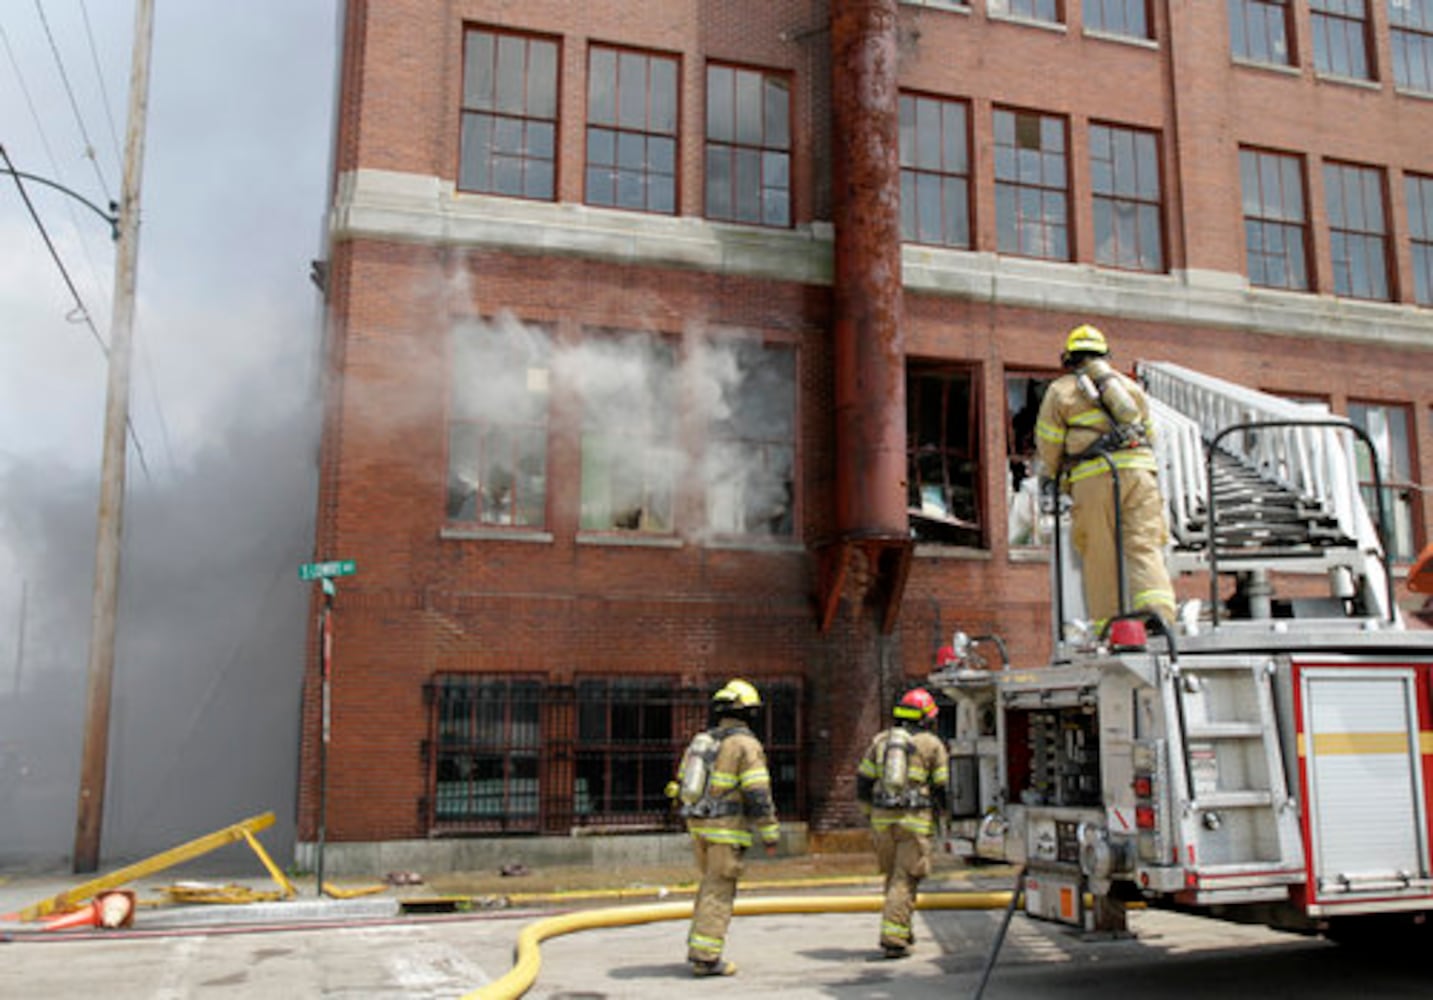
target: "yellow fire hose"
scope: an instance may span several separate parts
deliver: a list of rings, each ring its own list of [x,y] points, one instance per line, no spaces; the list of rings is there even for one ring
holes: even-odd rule
[[[516,958],[513,968],[501,978],[464,995],[463,1000],[513,1000],[523,995],[534,983],[540,970],[541,959],[538,945],[542,940],[581,930],[636,925],[667,920],[689,919],[693,912],[693,901],[625,906],[573,912],[539,920],[524,927],[519,933],[515,950]],[[878,895],[813,895],[797,897],[738,898],[733,913],[740,916],[785,914],[881,912],[884,900]],[[919,895],[917,909],[968,910],[1002,909],[1010,905],[1011,893],[1007,891],[990,892],[940,892]]]

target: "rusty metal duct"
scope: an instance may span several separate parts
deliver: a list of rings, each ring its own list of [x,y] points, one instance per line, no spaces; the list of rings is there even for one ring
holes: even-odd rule
[[[905,377],[902,307],[896,0],[831,0],[833,214],[835,237],[834,312],[836,431],[836,541],[823,551],[821,589],[822,628],[828,627],[843,592],[876,606],[884,632],[893,628],[911,552],[906,507]]]

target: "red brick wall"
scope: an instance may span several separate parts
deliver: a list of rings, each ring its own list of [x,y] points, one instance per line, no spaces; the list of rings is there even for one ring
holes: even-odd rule
[[[1110,334],[1119,364],[1162,358],[1268,390],[1328,393],[1340,412],[1350,398],[1413,403],[1419,469],[1433,468],[1428,352],[1014,308],[907,292],[907,353],[972,364],[982,393],[988,550],[915,557],[895,633],[879,637],[869,611],[844,606],[828,634],[817,631],[817,547],[832,534],[833,427],[829,289],[686,271],[360,240],[336,244],[331,253],[328,413],[319,501],[318,557],[356,559],[360,573],[338,582],[327,836],[336,841],[423,836],[417,808],[428,773],[418,750],[428,731],[421,685],[442,669],[535,673],[560,682],[586,672],[665,674],[703,687],[730,676],[805,678],[808,694],[806,773],[810,819],[820,828],[855,823],[850,770],[904,678],[921,678],[953,630],[1002,633],[1017,665],[1041,661],[1049,649],[1048,565],[1011,562],[1003,533],[1003,372],[1053,367],[1066,329],[1093,320]],[[555,413],[551,445],[551,543],[443,539],[448,330],[454,317],[505,309],[573,340],[587,324],[683,332],[691,324],[738,326],[799,345],[799,551],[580,545],[576,539],[578,453],[572,413]],[[999,104],[1070,115],[1076,190],[1085,184],[1084,126],[1093,118],[1163,130],[1167,199],[1185,212],[1168,222],[1172,266],[1243,272],[1236,147],[1243,143],[1432,172],[1433,103],[1313,79],[1308,67],[1290,74],[1230,67],[1223,3],[1157,4],[1161,43],[1154,49],[987,20],[978,1],[971,15],[901,6],[901,87],[972,100],[979,250],[995,246],[989,110]],[[562,38],[561,200],[580,202],[586,54],[590,40],[678,54],[683,58],[681,214],[700,217],[701,68],[709,58],[792,71],[798,128],[793,199],[797,223],[830,218],[828,61],[823,2],[645,4],[639,18],[628,3],[350,1],[336,165],[455,178],[463,22],[547,32]],[[306,688],[300,836],[314,836],[317,798],[317,658],[311,652]],[[1391,214],[1404,296],[1411,295],[1400,185],[1394,185]],[[1072,198],[1077,259],[1092,258],[1087,198]],[[1309,189],[1315,232],[1322,229],[1322,191],[1315,175]],[[1170,46],[1162,12],[1173,8],[1178,35]],[[1168,101],[1171,85],[1182,88],[1177,116]],[[1309,52],[1305,10],[1297,42]]]

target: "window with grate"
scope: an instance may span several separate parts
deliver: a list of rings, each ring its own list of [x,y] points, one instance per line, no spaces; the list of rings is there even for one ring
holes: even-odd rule
[[[672,680],[661,678],[591,678],[577,680],[577,729],[573,807],[577,823],[666,825],[672,810],[664,789],[675,773],[687,736],[677,731],[678,690]]]
[[[901,203],[901,237],[907,241],[968,249],[971,245],[969,128],[967,102],[904,94],[899,99]]]
[[[1380,169],[1337,163],[1326,163],[1324,167],[1324,187],[1329,228],[1332,271],[1335,294],[1364,299],[1389,300],[1390,294],[1387,224],[1385,212],[1383,175]]]
[[[1008,543],[1012,548],[1043,547],[1049,540],[1052,525],[1041,515],[1038,477],[1035,467],[1035,426],[1040,404],[1050,383],[1057,377],[1056,373],[1006,372],[1005,433],[1007,457],[1007,475],[1006,482]]]
[[[1100,265],[1161,273],[1164,269],[1162,216],[1163,212],[1157,135],[1153,132],[1110,125],[1091,124],[1090,129],[1091,176],[1096,260]]]
[[[1063,23],[1062,6],[1057,0],[987,0],[987,11],[992,15],[1003,15],[1053,23]]]
[[[999,252],[1061,261],[1070,259],[1066,125],[1063,118],[1034,112],[997,109],[994,114],[996,205]]]
[[[1315,67],[1322,73],[1353,79],[1370,80],[1370,51],[1371,45],[1366,0],[1310,0],[1310,11]]]
[[[801,818],[805,809],[805,790],[802,770],[804,714],[803,689],[799,680],[759,680],[757,684],[765,706],[758,716],[755,733],[761,741],[767,757],[773,798],[779,819],[785,821]]]
[[[546,520],[547,451],[551,344],[549,332],[541,326],[523,324],[507,313],[488,321],[475,320],[461,323],[453,331],[448,441],[447,520],[496,526],[542,527]]]
[[[791,226],[791,83],[787,76],[766,71],[711,64],[707,70],[706,148],[705,171],[707,218],[780,227]]]
[[[1399,87],[1426,93],[1433,93],[1433,0],[1388,0],[1388,11],[1391,56],[1395,81]]]
[[[1433,305],[1433,177],[1409,174],[1404,177],[1416,301],[1421,305],[1428,306]]]
[[[1411,444],[1409,410],[1405,406],[1380,403],[1349,401],[1349,419],[1370,435],[1376,450],[1385,511],[1384,538],[1390,562],[1410,563],[1419,552],[1417,535],[1420,522],[1418,508],[1419,487],[1416,481]],[[1360,483],[1370,517],[1378,517],[1378,500],[1367,450],[1360,446],[1357,450]]]
[[[587,204],[670,214],[676,212],[677,129],[679,64],[677,58],[594,45],[589,55],[586,179]]]
[[[1290,42],[1293,36],[1291,21],[1292,12],[1288,0],[1228,0],[1232,54],[1237,58],[1277,65],[1293,65],[1293,55]]]
[[[1135,38],[1148,39],[1152,37],[1149,9],[1149,0],[1084,0],[1083,9],[1084,24],[1088,29]]]
[[[465,31],[463,88],[458,186],[460,190],[548,200],[555,198],[557,119],[558,43],[552,39],[476,28]]]
[[[539,814],[539,753],[543,744],[540,724],[541,684],[538,680],[474,674],[444,674],[436,676],[429,688],[432,734],[429,746],[433,759],[431,805],[433,826],[498,832],[537,830]]]
[[[674,343],[659,334],[589,329],[583,344],[562,353],[559,369],[562,384],[574,390],[582,409],[580,527],[584,531],[617,531],[670,535],[673,531],[675,477],[684,460],[678,438],[677,381]]]
[[[1307,263],[1308,227],[1302,161],[1299,156],[1247,149],[1240,150],[1242,201],[1246,247],[1246,264],[1250,282],[1255,285],[1305,291],[1310,287]]]
[[[720,535],[790,537],[794,529],[794,512],[796,420],[796,353],[793,346],[734,337],[715,340],[702,356],[707,363],[694,366],[705,376],[702,397],[711,401],[711,418],[699,467],[704,489],[708,530]]]
[[[921,542],[978,547],[984,544],[980,488],[979,414],[973,376],[969,369],[937,363],[909,362],[907,370],[908,513],[913,536]]]

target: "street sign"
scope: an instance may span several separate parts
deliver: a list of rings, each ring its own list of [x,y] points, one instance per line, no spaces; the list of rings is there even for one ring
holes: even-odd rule
[[[352,560],[334,560],[325,562],[301,564],[298,571],[299,579],[307,581],[326,579],[333,577],[350,575],[356,573],[356,563]]]

